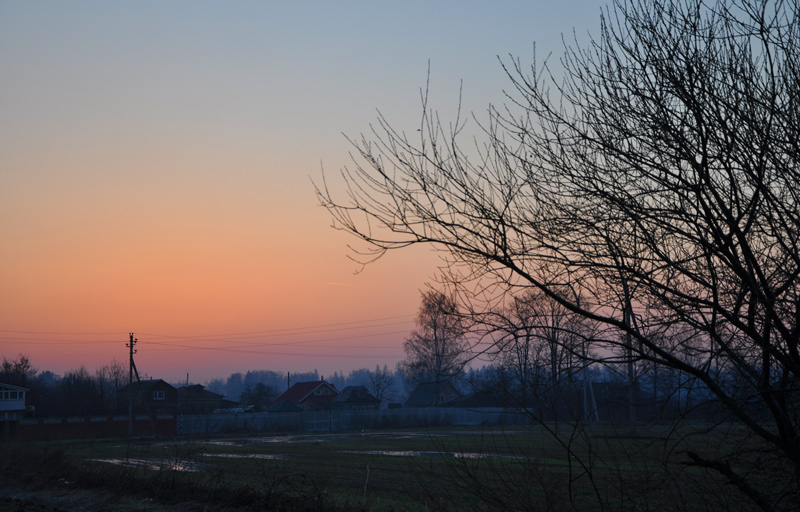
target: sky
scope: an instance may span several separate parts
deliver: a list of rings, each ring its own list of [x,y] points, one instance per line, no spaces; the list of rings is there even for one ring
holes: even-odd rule
[[[490,103],[502,104],[509,84],[497,59],[512,55],[530,63],[535,42],[537,56],[562,53],[562,39],[597,34],[603,1],[573,1],[233,2],[172,1],[110,2],[0,2],[0,355],[12,359],[25,354],[36,368],[61,374],[85,366],[90,373],[116,359],[127,365],[129,332],[137,338],[135,362],[140,373],[165,380],[202,382],[247,370],[343,372],[378,364],[392,367],[404,357],[402,343],[413,328],[421,294],[434,280],[440,256],[430,248],[416,247],[389,254],[363,269],[348,258],[350,237],[331,228],[330,214],[316,200],[313,183],[351,163],[347,138],[369,132],[379,112],[397,129],[413,131],[420,121],[420,93],[430,69],[430,103],[446,119],[455,112],[461,90],[463,109],[483,119]]]

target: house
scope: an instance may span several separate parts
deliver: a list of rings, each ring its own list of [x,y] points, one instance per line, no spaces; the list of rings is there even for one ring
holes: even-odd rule
[[[406,401],[404,407],[408,408],[435,407],[443,406],[449,402],[461,396],[459,392],[451,382],[447,381],[436,383],[427,383],[419,384],[415,390],[410,395]]]
[[[303,409],[296,404],[287,400],[282,401],[273,403],[266,411],[272,413],[279,412],[301,412]]]
[[[218,410],[234,410],[239,407],[239,403],[225,399],[223,395],[207,390],[204,385],[194,384],[181,387],[177,389],[177,410],[178,414],[210,414]]]
[[[332,400],[331,405],[333,410],[347,411],[364,410],[376,410],[380,408],[381,402],[377,398],[370,394],[366,387],[362,386],[347,386]]]
[[[312,381],[300,382],[293,384],[290,388],[275,399],[276,404],[286,401],[295,404],[305,411],[326,410],[330,410],[332,401],[339,393],[333,385],[323,380],[318,381]]]
[[[178,403],[178,393],[176,389],[168,383],[160,379],[150,379],[135,382],[124,387],[118,391],[118,402],[122,409],[126,409],[129,402],[129,396],[132,395],[134,411],[137,414],[176,414]]]
[[[0,420],[18,420],[22,418],[26,410],[26,395],[29,389],[13,385],[0,383]]]

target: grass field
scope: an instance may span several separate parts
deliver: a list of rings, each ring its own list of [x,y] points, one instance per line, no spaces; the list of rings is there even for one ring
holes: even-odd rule
[[[187,510],[549,510],[749,510],[747,503],[712,473],[685,466],[682,450],[720,449],[720,443],[731,444],[730,431],[722,440],[715,435],[652,428],[632,437],[611,430],[581,431],[540,427],[499,429],[461,428],[277,436],[221,437],[206,439],[157,439],[78,441],[4,446],[3,465],[6,484],[46,488],[48,484],[136,499],[121,510],[158,510],[157,506]]]

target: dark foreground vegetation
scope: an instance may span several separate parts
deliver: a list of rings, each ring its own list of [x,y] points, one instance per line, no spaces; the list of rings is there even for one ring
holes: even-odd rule
[[[702,483],[726,479],[726,489],[711,487],[702,498],[716,499],[735,490],[761,511],[798,510],[800,498],[800,148],[800,0],[616,0],[603,13],[595,36],[566,38],[563,50],[550,59],[502,58],[508,81],[505,103],[488,106],[486,113],[439,115],[423,87],[420,121],[414,126],[399,126],[381,116],[366,134],[351,138],[354,160],[338,173],[326,173],[317,180],[318,201],[330,211],[335,227],[354,236],[353,257],[366,265],[389,252],[420,244],[440,250],[443,262],[436,277],[448,299],[439,309],[459,317],[444,333],[468,330],[471,350],[493,358],[509,372],[508,386],[516,398],[530,389],[535,400],[543,396],[541,380],[558,394],[564,381],[586,379],[584,367],[616,368],[627,377],[630,404],[638,403],[636,383],[648,378],[653,399],[681,398],[680,389],[702,389],[706,399],[723,407],[729,418],[719,425],[737,424],[751,434],[736,454],[724,448],[738,442],[738,432],[718,432],[727,441],[714,450],[687,449],[686,461]],[[409,338],[405,351],[442,347],[441,336]],[[461,359],[450,357],[452,363],[426,370],[446,377]],[[620,490],[629,488],[629,477],[618,465]],[[725,510],[737,503],[718,503],[714,510]],[[638,422],[632,407],[629,424]],[[682,489],[680,477],[671,489]],[[576,483],[572,476],[559,485]]]
[[[679,436],[660,427],[641,430],[633,437],[606,427],[588,431],[542,426],[500,430],[448,428],[352,434],[155,440],[141,439],[51,443],[7,444],[2,447],[2,486],[7,510],[111,510],[273,510],[277,511],[400,510],[750,510],[754,507],[716,471],[685,467],[686,452],[722,452],[742,448],[738,428],[731,427],[724,435],[706,433],[702,427],[684,427]],[[64,496],[82,496],[80,504],[68,501]],[[766,473],[756,477],[766,481],[772,477]]]

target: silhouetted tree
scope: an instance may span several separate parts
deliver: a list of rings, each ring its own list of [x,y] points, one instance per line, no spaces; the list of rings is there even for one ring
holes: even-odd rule
[[[278,395],[277,391],[274,387],[266,385],[260,382],[258,382],[251,386],[248,383],[238,399],[243,406],[252,406],[259,410],[263,410],[270,406]]]
[[[395,377],[386,364],[382,368],[377,364],[375,370],[369,374],[369,379],[366,386],[369,392],[379,400],[382,404],[392,399],[395,381]]]
[[[737,444],[742,450],[686,451],[685,463],[716,472],[763,510],[783,509],[800,502],[800,196],[800,3],[762,0],[668,0],[661,2],[619,0],[603,19],[600,36],[584,47],[567,46],[558,73],[551,72],[548,61],[527,68],[516,58],[503,64],[513,85],[508,107],[490,109],[483,143],[460,146],[461,118],[446,128],[425,105],[416,143],[382,119],[371,137],[355,141],[356,166],[343,170],[346,193],[325,185],[317,193],[340,227],[367,243],[360,253],[374,259],[388,250],[416,244],[435,244],[447,254],[446,278],[471,309],[488,310],[503,292],[533,287],[569,311],[595,321],[603,328],[594,345],[613,354],[610,363],[645,361],[675,371],[705,389],[753,438]],[[749,442],[762,447],[764,456],[753,456]]]
[[[227,380],[225,386],[225,390],[224,395],[231,397],[239,397],[244,392],[245,388],[244,380],[244,376],[241,372],[237,372],[230,375]]]
[[[406,358],[404,365],[408,372],[418,382],[443,382],[456,377],[467,363],[469,346],[465,336],[467,331],[455,299],[435,290],[422,293],[422,302],[417,319],[417,327],[404,343]]]
[[[0,381],[9,384],[29,388],[33,384],[38,372],[33,366],[27,356],[20,354],[17,359],[10,360],[3,356],[2,366],[0,369]]]
[[[84,366],[80,368],[66,372],[59,382],[56,390],[59,396],[57,416],[84,416],[101,413],[103,409],[103,398],[95,380]]]
[[[117,403],[120,390],[127,385],[128,373],[128,369],[127,365],[115,359],[108,364],[96,370],[95,378],[99,393],[102,398],[103,412],[110,411],[114,411],[120,408],[120,404]]]
[[[513,393],[522,400],[543,394],[558,395],[561,382],[573,383],[577,374],[587,366],[585,362],[589,354],[588,346],[595,333],[591,322],[569,310],[537,289],[532,289],[513,297],[505,308],[482,316],[482,323],[494,340],[493,355],[505,370],[504,374],[511,379]]]

